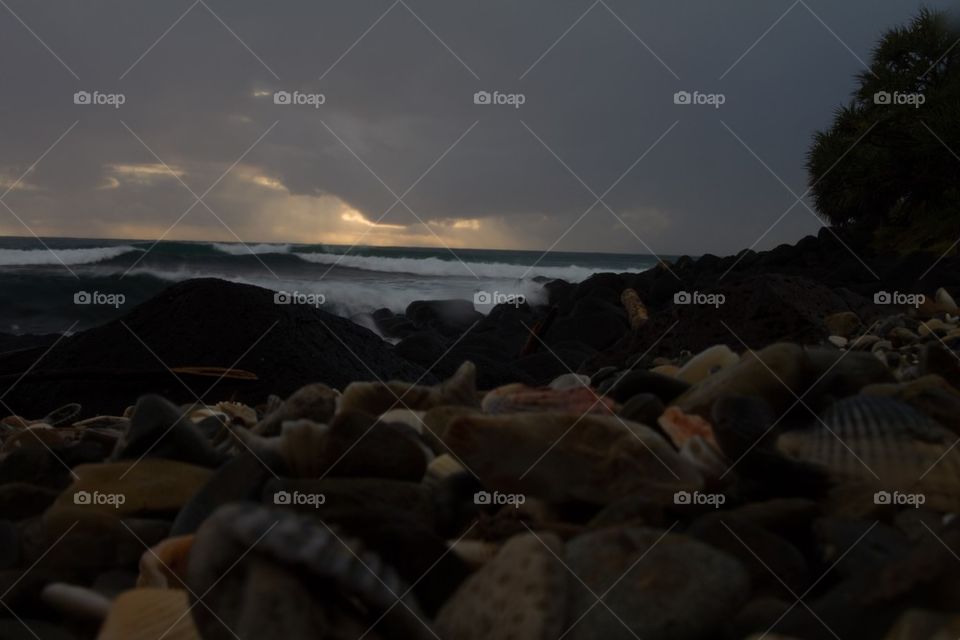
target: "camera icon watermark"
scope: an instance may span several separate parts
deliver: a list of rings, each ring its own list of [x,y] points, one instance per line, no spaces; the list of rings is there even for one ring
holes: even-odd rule
[[[88,106],[111,106],[118,110],[126,101],[126,96],[122,93],[104,93],[97,91],[90,92],[82,90],[73,93],[73,101],[75,105]]]
[[[482,506],[497,506],[510,505],[517,508],[525,503],[525,494],[515,494],[501,493],[497,491],[492,492],[482,491],[474,493],[474,504]]]
[[[320,293],[303,293],[296,291],[291,292],[283,291],[274,292],[274,304],[279,305],[302,305],[313,306],[317,308],[326,303],[326,298],[324,294]]]
[[[685,491],[678,491],[674,493],[674,504],[679,505],[711,506],[717,509],[726,503],[726,495],[718,493],[702,493],[698,491],[691,492]]]
[[[892,492],[884,491],[879,491],[874,494],[874,504],[881,506],[889,505],[898,506],[910,506],[916,508],[920,508],[926,501],[925,495],[921,493],[904,493],[897,491]]]
[[[675,105],[686,106],[711,106],[718,109],[726,103],[727,99],[725,94],[721,93],[703,93],[699,91],[679,91],[674,93],[673,100]]]
[[[91,292],[83,291],[76,291],[73,296],[73,304],[80,305],[111,306],[117,309],[126,303],[126,298],[124,294],[114,293],[104,293],[96,291]]]
[[[505,293],[497,291],[492,292],[484,291],[477,291],[474,295],[474,304],[477,306],[494,306],[502,304],[511,305],[518,308],[526,303],[526,298],[523,294],[513,293]]]
[[[273,95],[273,100],[274,104],[279,105],[309,106],[318,109],[326,103],[326,96],[322,93],[306,93],[298,91],[289,92],[280,90],[282,91],[276,91]]]
[[[926,96],[921,93],[909,93],[881,91],[874,94],[873,99],[875,105],[882,106],[909,106],[918,109],[926,103]]]
[[[278,491],[274,493],[273,500],[274,504],[280,506],[310,506],[314,508],[318,508],[326,503],[326,498],[324,493],[303,493],[299,491]]]
[[[124,494],[116,493],[102,493],[98,491],[89,492],[81,489],[81,491],[76,491],[73,495],[73,501],[75,505],[82,506],[111,506],[118,510],[125,502],[126,498]]]
[[[674,305],[688,305],[711,306],[718,308],[726,303],[726,296],[723,294],[708,294],[697,291],[692,292],[684,291],[679,291],[674,294]]]
[[[874,294],[874,304],[879,305],[911,306],[917,309],[926,302],[926,296],[922,294],[911,294],[896,292],[879,291]]]
[[[489,92],[481,90],[474,93],[473,99],[474,105],[512,106],[518,110],[522,105],[526,103],[526,96],[522,93],[502,93],[498,91]]]

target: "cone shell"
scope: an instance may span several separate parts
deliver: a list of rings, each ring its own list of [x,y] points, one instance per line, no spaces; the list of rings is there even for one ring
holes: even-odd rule
[[[839,480],[852,483],[866,483],[882,490],[925,494],[925,507],[949,511],[960,511],[960,449],[955,446],[957,435],[905,404],[887,398],[859,395],[835,403],[811,429],[784,433],[777,441],[778,449],[789,456],[824,467]]]
[[[511,384],[493,390],[486,394],[481,404],[482,410],[488,414],[501,414],[525,412],[566,412],[579,414],[592,413],[611,415],[619,408],[616,402],[612,399],[601,395],[592,388],[585,386],[563,389],[533,388],[518,384]]]
[[[180,590],[143,588],[125,592],[116,599],[96,640],[156,640],[162,636],[165,640],[202,640],[193,622],[186,591]]]
[[[192,534],[167,539],[145,552],[141,557],[139,564],[139,574],[137,582],[137,587],[178,588],[184,588],[190,551],[194,538]]]

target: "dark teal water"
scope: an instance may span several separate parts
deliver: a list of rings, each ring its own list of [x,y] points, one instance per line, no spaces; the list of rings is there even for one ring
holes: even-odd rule
[[[171,283],[197,277],[217,277],[237,282],[248,283],[299,296],[292,299],[321,303],[330,312],[357,318],[382,306],[400,312],[414,299],[474,298],[481,313],[490,309],[486,301],[501,296],[522,296],[532,301],[542,298],[542,282],[558,278],[576,283],[598,272],[642,272],[657,262],[651,256],[618,254],[395,247],[352,247],[333,245],[254,244],[195,242],[167,242],[48,238],[0,238],[0,333],[47,333],[87,327],[114,317],[155,294]]]

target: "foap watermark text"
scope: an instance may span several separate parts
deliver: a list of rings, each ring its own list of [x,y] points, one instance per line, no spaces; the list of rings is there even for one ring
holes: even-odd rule
[[[726,303],[726,298],[724,294],[708,294],[697,291],[692,292],[684,291],[679,291],[674,294],[674,305],[687,305],[710,306],[717,308]]]

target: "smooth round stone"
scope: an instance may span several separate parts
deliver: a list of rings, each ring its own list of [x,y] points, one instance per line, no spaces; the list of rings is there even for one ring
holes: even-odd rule
[[[643,370],[635,370],[616,378],[607,393],[618,402],[623,403],[639,393],[650,393],[656,396],[663,402],[667,404],[689,389],[689,384],[680,380]]]
[[[708,418],[713,404],[723,396],[758,396],[764,398],[775,411],[783,412],[795,402],[795,393],[800,395],[806,376],[806,361],[804,351],[800,346],[788,343],[778,343],[767,347],[758,352],[747,352],[739,363],[703,380],[677,399],[676,404],[687,413],[697,413]]]
[[[559,390],[578,389],[590,386],[591,381],[588,376],[580,374],[569,373],[560,376],[551,381],[549,385],[550,389]]]
[[[850,349],[860,351],[868,351],[881,340],[878,336],[867,334],[858,337],[852,340],[849,345]]]
[[[861,325],[861,321],[856,313],[848,311],[830,315],[825,318],[824,322],[829,332],[833,335],[848,338],[854,334]]]
[[[887,337],[897,346],[908,345],[913,344],[920,341],[920,337],[912,331],[903,327],[898,327],[890,331]]]
[[[839,349],[843,349],[847,347],[849,343],[848,339],[844,337],[835,335],[828,336],[828,342]]]
[[[254,500],[258,499],[265,483],[277,474],[282,473],[282,462],[276,455],[269,452],[261,452],[258,457],[251,452],[244,450],[214,472],[207,482],[183,505],[173,523],[171,535],[178,536],[196,532],[202,522],[221,506],[229,502]]]
[[[549,533],[534,534],[528,533],[512,537],[491,561],[466,580],[440,611],[435,622],[438,637],[465,640],[553,640],[562,635],[565,619],[568,576],[559,559],[563,554],[563,544],[556,535]]]
[[[160,458],[174,460],[209,467],[217,466],[222,460],[222,456],[213,450],[209,441],[187,415],[177,406],[157,395],[147,395],[140,398],[135,406],[129,426],[114,456],[116,460],[148,458]]]
[[[642,393],[634,396],[627,401],[619,412],[619,415],[625,419],[649,426],[656,426],[658,419],[663,413],[665,409],[664,403],[654,394],[646,393]]]
[[[611,376],[617,372],[617,368],[612,366],[608,366],[600,369],[592,375],[590,382],[591,386],[597,387]]]
[[[741,359],[738,355],[725,345],[715,345],[696,355],[677,372],[676,378],[692,385],[699,382],[720,370],[734,365]]]
[[[568,621],[574,621],[583,616],[569,631],[568,637],[574,640],[634,640],[638,637],[648,640],[692,640],[712,636],[718,627],[745,603],[750,593],[750,581],[746,570],[732,557],[684,535],[668,534],[656,529],[630,527],[597,531],[578,536],[567,543],[566,562],[572,572],[588,586],[589,591],[577,580],[569,580]],[[604,606],[595,606],[596,595],[605,593]]]
[[[176,513],[208,481],[212,473],[209,469],[176,461],[153,458],[145,458],[137,461],[82,465],[74,469],[77,479],[74,484],[62,493],[50,509],[59,511],[94,512],[114,516],[147,513]]]

